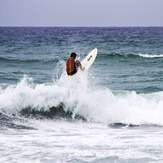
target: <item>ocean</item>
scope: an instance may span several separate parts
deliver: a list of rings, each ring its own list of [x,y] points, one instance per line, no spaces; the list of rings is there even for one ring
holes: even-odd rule
[[[0,27],[0,162],[7,163],[29,163],[33,162],[38,163],[70,162],[77,163],[92,162],[130,163],[163,162],[163,27]],[[75,76],[67,76],[66,71],[66,62],[72,52],[77,53],[77,59],[82,61],[87,54],[96,47],[98,50],[97,58],[90,69],[86,72],[79,71]]]

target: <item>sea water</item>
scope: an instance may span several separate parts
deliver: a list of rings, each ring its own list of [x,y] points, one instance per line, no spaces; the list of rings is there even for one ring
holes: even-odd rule
[[[117,27],[107,28],[56,27],[52,28],[12,27],[1,27],[0,30],[0,162],[7,163],[23,162],[27,163],[36,162],[40,163],[63,162],[125,162],[163,162],[163,27],[129,27],[121,28]],[[98,48],[98,54],[96,60],[88,71],[84,73],[80,71],[74,76],[67,76],[65,70],[66,62],[72,52],[77,53],[77,59],[82,60],[94,48]]]

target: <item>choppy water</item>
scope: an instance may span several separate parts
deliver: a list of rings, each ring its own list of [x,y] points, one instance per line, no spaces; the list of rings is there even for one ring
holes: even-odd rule
[[[147,28],[61,28],[57,27],[53,28],[33,28],[17,27],[13,28],[5,27],[0,27],[0,133],[1,137],[0,142],[0,162],[90,162],[163,162],[163,99],[163,27]],[[90,70],[86,73],[79,72],[76,76],[70,77],[66,75],[65,70],[66,61],[72,52],[76,52],[78,56],[77,58],[81,60],[94,48],[98,48],[98,54],[96,59]]]

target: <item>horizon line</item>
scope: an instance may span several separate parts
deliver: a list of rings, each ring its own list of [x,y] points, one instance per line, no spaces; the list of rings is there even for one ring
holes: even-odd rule
[[[150,27],[148,28],[153,27],[163,27],[163,26],[152,26],[154,25],[148,26],[23,26],[25,25],[21,26],[9,26],[11,25],[7,26],[3,25],[1,26],[0,24],[0,27],[18,27],[19,28],[23,27],[27,27],[31,28],[29,27],[34,28],[49,28],[47,27],[51,28],[49,27],[53,28],[57,27],[62,28],[135,28],[133,27],[137,28],[140,27],[138,28],[143,28],[147,27],[145,28]]]

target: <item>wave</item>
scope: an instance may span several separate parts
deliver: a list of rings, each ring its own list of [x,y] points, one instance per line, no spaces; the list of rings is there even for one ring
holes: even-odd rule
[[[31,59],[21,59],[15,58],[17,59],[13,58],[10,58],[0,57],[0,62],[11,63],[37,63],[41,62],[46,63],[57,63],[58,61],[58,59],[57,58],[49,60],[39,59],[33,59],[35,58]]]
[[[162,128],[163,126],[162,125],[152,124],[143,124],[139,125],[135,124],[131,124],[117,123],[111,123],[113,124],[108,124],[108,127],[113,128],[140,128],[138,129],[142,128],[140,129],[144,128],[142,129],[149,128],[157,128],[155,127],[159,128]]]
[[[0,127],[5,127],[19,129],[26,129],[31,130],[35,129],[35,128],[20,124],[16,124],[19,122],[21,123],[25,121],[21,119],[14,116],[8,116],[2,113],[0,113]]]
[[[22,60],[24,59],[18,59],[10,58],[0,57],[0,61],[4,62],[17,63],[34,63],[32,62],[36,63],[34,62],[40,62],[40,59],[28,59]]]
[[[25,108],[20,111],[20,114],[28,118],[30,117],[31,118],[35,118],[40,119],[44,118],[48,119],[52,119],[63,120],[61,119],[68,120],[81,120],[85,121],[87,120],[83,117],[77,114],[73,117],[73,112],[68,110],[66,112],[64,109],[65,107],[63,103],[62,103],[57,106],[55,106],[51,107],[46,110],[43,109],[45,108],[41,108],[41,110],[37,110],[36,108],[30,108],[32,107]]]
[[[87,73],[78,73],[77,75],[70,77],[63,73],[59,79],[54,81],[54,83],[37,84],[33,83],[33,79],[25,75],[22,80],[18,83],[14,85],[10,85],[6,87],[0,87],[0,113],[8,116],[13,115],[17,117],[21,116],[30,117],[53,118],[51,119],[66,118],[75,119],[76,117],[83,120],[103,123],[112,124],[120,123],[125,124],[139,125],[144,124],[148,124],[163,125],[163,92],[159,92],[148,94],[138,94],[134,91],[112,91],[108,88],[98,87],[96,85],[91,78]]]
[[[159,58],[163,58],[163,54],[158,55],[146,54],[140,54],[142,53],[138,54],[126,54],[114,53],[110,53],[108,54],[104,54],[100,55],[100,57],[105,56],[103,57],[116,58],[138,58],[142,57],[148,59]]]
[[[144,54],[139,54],[140,57],[147,58],[162,58],[163,56],[163,54],[157,55]]]

